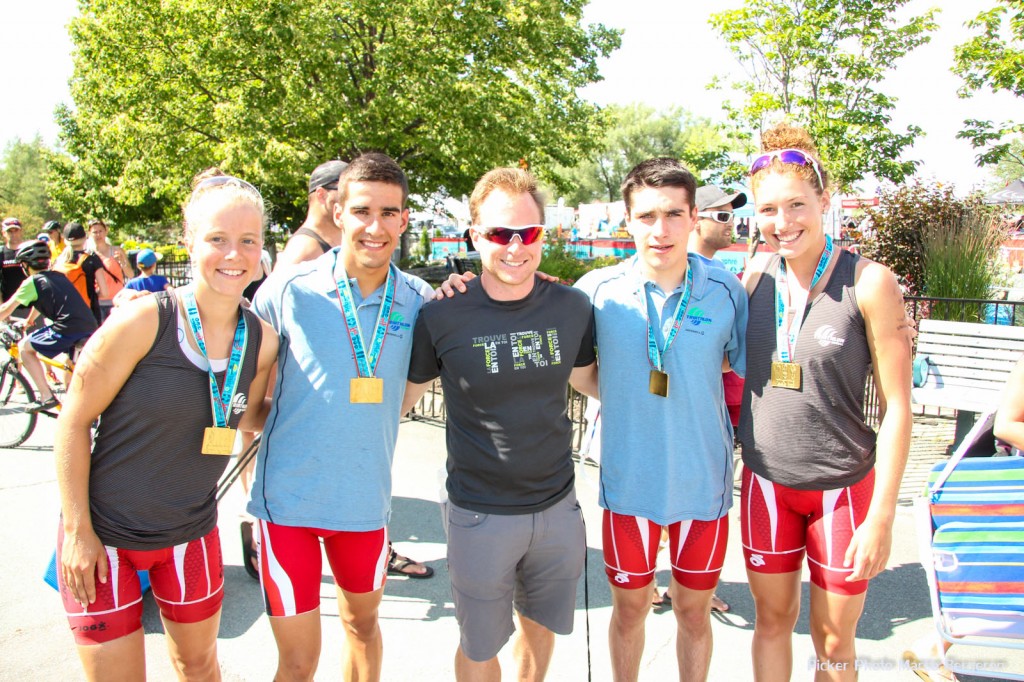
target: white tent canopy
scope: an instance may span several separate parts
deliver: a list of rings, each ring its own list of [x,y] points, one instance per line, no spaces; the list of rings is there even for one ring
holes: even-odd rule
[[[985,197],[984,203],[989,204],[1024,204],[1024,180],[1019,179],[1010,183],[1002,189]]]

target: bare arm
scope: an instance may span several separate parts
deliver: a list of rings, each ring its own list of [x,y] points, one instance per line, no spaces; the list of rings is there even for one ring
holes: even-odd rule
[[[845,566],[853,566],[853,573],[845,579],[849,582],[872,578],[885,569],[892,543],[892,528],[899,489],[909,451],[912,420],[910,401],[911,375],[911,341],[906,329],[903,298],[895,276],[885,267],[865,260],[859,268],[855,288],[865,325],[879,397],[882,418],[877,436],[874,491],[865,521],[855,532],[845,558]]]
[[[995,418],[994,431],[996,437],[1009,443],[1016,448],[1024,450],[1024,357],[1017,362],[1011,373]]]
[[[112,255],[122,268],[122,284],[132,277],[133,270],[130,265],[130,262],[124,250],[120,247],[112,245]]]
[[[586,366],[573,368],[569,380],[570,384],[577,392],[593,398],[599,398],[598,367],[595,361]]]
[[[249,391],[250,401],[247,409],[239,423],[239,429],[244,431],[257,432],[262,430],[271,405],[270,393],[272,392],[271,379],[272,372],[276,371],[276,365],[279,342],[278,336],[270,325],[261,321],[263,336],[258,358],[258,365],[256,374],[251,383]]]
[[[301,234],[290,237],[284,250],[278,254],[274,269],[279,270],[285,267],[307,261],[314,260],[324,253],[318,242],[311,237]]]
[[[416,405],[429,388],[432,382],[419,383],[407,382],[400,414],[404,416]]]
[[[94,602],[96,597],[95,580],[107,581],[108,565],[102,544],[93,529],[89,501],[89,483],[91,463],[91,424],[109,405],[125,383],[137,364],[153,344],[159,326],[155,299],[147,298],[127,307],[121,315],[112,317],[91,337],[75,370],[70,388],[57,421],[54,450],[60,491],[64,536],[61,571],[65,582],[76,600],[84,606]]]

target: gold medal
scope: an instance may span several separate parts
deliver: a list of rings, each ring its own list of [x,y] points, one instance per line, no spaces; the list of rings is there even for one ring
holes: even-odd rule
[[[783,362],[773,361],[771,365],[771,385],[775,387],[800,390],[801,386],[801,365],[791,362]]]
[[[207,427],[204,432],[203,444],[201,452],[205,455],[233,455],[236,434],[236,430],[232,428],[220,427]]]
[[[669,378],[668,374],[660,370],[652,369],[650,373],[649,384],[649,389],[650,393],[663,397],[667,397],[669,388]]]
[[[350,403],[383,403],[383,380],[375,377],[358,377],[350,380]]]

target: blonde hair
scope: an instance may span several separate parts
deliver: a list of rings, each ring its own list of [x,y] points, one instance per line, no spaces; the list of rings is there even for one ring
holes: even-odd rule
[[[830,184],[830,175],[822,164],[818,150],[809,133],[803,128],[785,122],[781,122],[761,133],[762,153],[766,154],[780,150],[793,149],[803,151],[815,161],[821,179],[811,166],[783,162],[778,158],[771,159],[771,163],[751,175],[751,190],[756,192],[764,171],[769,170],[773,172],[795,176],[812,184],[820,195],[826,191]]]
[[[228,175],[216,167],[211,167],[199,173],[193,178],[191,195],[183,208],[183,240],[189,247],[194,236],[192,227],[201,221],[204,216],[213,209],[236,202],[242,203],[250,206],[259,212],[262,222],[266,224],[266,214],[265,203],[259,191],[251,184],[239,178]]]
[[[544,211],[545,201],[539,190],[537,181],[535,176],[527,170],[518,168],[504,167],[494,169],[486,173],[476,184],[470,198],[469,205],[471,221],[475,225],[479,225],[479,210],[481,205],[494,190],[501,190],[511,195],[529,194],[537,206],[540,214],[540,222],[544,223]]]

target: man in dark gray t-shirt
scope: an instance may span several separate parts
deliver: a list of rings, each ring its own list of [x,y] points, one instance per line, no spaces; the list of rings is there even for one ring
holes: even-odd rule
[[[447,410],[448,496],[444,509],[450,576],[461,636],[456,658],[456,679],[501,674],[496,656],[514,630],[512,611],[517,611],[523,638],[515,653],[521,672],[528,670],[543,678],[553,650],[554,635],[571,633],[576,590],[586,547],[582,519],[574,492],[570,421],[567,416],[567,383],[588,394],[596,393],[596,362],[591,305],[583,292],[535,278],[543,243],[543,204],[532,175],[520,169],[495,169],[480,179],[470,201],[471,236],[481,256],[483,274],[469,284],[467,294],[423,306],[417,320],[403,412],[413,406],[433,379],[441,377]]]

